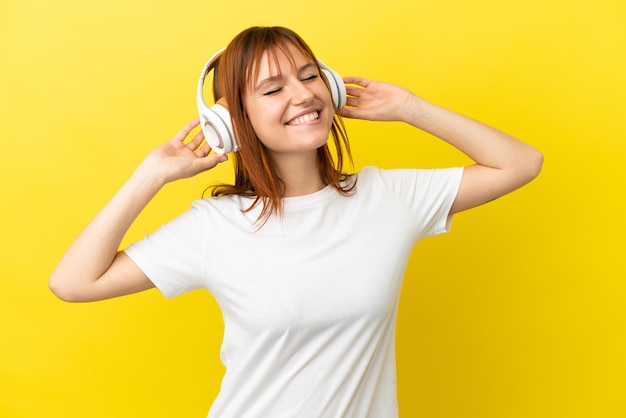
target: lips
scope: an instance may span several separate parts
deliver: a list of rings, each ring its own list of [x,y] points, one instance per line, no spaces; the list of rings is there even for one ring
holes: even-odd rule
[[[295,126],[305,124],[313,121],[319,119],[319,111],[315,110],[304,114],[300,115],[286,123],[286,125],[291,126]]]

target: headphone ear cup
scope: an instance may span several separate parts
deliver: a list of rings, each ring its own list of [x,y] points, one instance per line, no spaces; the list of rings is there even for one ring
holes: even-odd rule
[[[225,107],[219,104],[215,104],[210,108],[205,107],[200,111],[201,127],[207,142],[214,151],[219,154],[225,154],[238,150],[238,145],[235,139],[229,112]]]
[[[333,101],[338,110],[345,106],[347,99],[347,95],[345,85],[342,78],[338,73],[322,64],[322,71],[325,75],[328,81]]]
[[[234,134],[230,115],[227,108],[227,104],[219,104],[222,99],[209,108],[204,101],[203,92],[204,81],[208,74],[215,66],[224,49],[221,49],[212,56],[207,62],[203,68],[199,80],[196,95],[196,99],[200,120],[201,128],[208,144],[217,154],[226,154],[233,151],[237,151],[239,147]]]

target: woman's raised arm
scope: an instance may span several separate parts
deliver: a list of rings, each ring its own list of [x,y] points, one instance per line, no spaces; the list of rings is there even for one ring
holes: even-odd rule
[[[153,284],[135,264],[132,260],[119,250],[120,243],[134,220],[156,194],[166,183],[180,179],[190,177],[207,170],[226,160],[226,156],[211,153],[201,131],[187,142],[187,138],[199,122],[196,118],[184,126],[173,138],[150,153],[139,166],[128,180],[80,234],[63,256],[50,278],[49,285],[54,294],[64,301],[78,302],[100,300],[124,295],[152,288]]]
[[[426,101],[407,90],[395,85],[354,77],[347,77],[343,80],[347,85],[348,100],[347,105],[341,112],[344,117],[385,121],[403,121],[432,134],[457,148],[476,163],[465,168],[459,192],[451,209],[453,213],[474,207],[502,196],[528,183],[538,175],[542,167],[543,157],[539,151],[527,144],[507,134],[482,123]]]

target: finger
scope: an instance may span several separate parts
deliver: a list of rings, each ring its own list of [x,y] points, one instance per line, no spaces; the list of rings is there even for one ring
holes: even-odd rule
[[[198,126],[200,122],[198,117],[189,122],[185,125],[183,127],[174,137],[174,139],[175,139],[182,142],[196,126]]]
[[[359,97],[362,93],[364,89],[362,88],[353,87],[349,86],[346,86],[346,92],[348,96]]]
[[[346,106],[353,107],[358,107],[359,100],[357,99],[359,98],[347,97],[346,104]]]
[[[214,168],[215,166],[228,160],[228,156],[224,154],[211,154],[203,159],[203,170],[208,170]]]
[[[348,76],[343,78],[344,83],[347,84],[353,84],[358,85],[363,87],[367,87],[371,82],[372,81],[361,77]]]
[[[356,118],[355,114],[353,113],[355,112],[354,108],[349,108],[343,107],[339,112],[339,113],[342,117],[349,118]]]
[[[194,151],[194,153],[197,157],[202,158],[208,156],[211,151],[211,148],[208,143],[204,142],[198,149]]]
[[[200,130],[193,138],[192,140],[187,143],[188,148],[192,149],[190,150],[195,150],[200,147],[204,139],[204,134],[202,130]]]
[[[371,116],[371,112],[368,112],[360,110],[356,108],[347,108],[345,107],[340,110],[340,114],[342,117],[354,119],[367,120],[374,120]]]

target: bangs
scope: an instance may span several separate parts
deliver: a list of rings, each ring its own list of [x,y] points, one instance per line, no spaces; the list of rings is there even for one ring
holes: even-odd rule
[[[320,68],[310,48],[294,33],[287,29],[278,27],[270,27],[251,33],[249,38],[245,44],[242,59],[242,67],[246,69],[245,76],[245,83],[248,89],[252,87],[258,78],[260,70],[261,62],[267,53],[268,60],[271,66],[270,71],[272,76],[281,76],[278,55],[283,54],[288,60],[294,69],[296,69],[296,64],[294,56],[294,52],[299,52]]]

